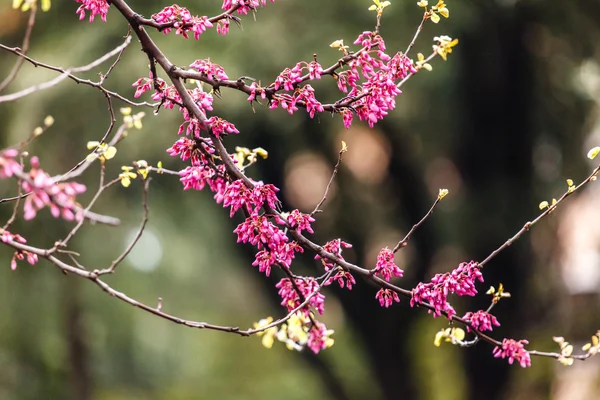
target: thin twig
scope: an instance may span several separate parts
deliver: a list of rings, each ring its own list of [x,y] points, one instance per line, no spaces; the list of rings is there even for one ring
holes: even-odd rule
[[[128,104],[135,106],[146,106],[154,108],[156,104],[145,102],[134,102],[115,92],[105,89],[100,83],[92,81],[88,79],[82,79],[72,74],[72,72],[83,72],[95,67],[120,52],[122,48],[130,43],[131,39],[129,35],[124,43],[102,57],[85,66],[70,69],[66,69],[39,62],[23,54],[19,48],[13,48],[0,44],[0,49],[2,49],[13,53],[29,62],[36,67],[40,67],[58,72],[65,75],[77,83],[85,84],[97,88],[103,92]],[[15,94],[0,97],[0,102],[9,101],[5,99],[14,99]],[[57,78],[52,81],[56,84],[66,78],[60,77],[60,80],[56,81]],[[31,88],[25,90],[21,92],[29,91]]]
[[[149,176],[144,182],[143,189],[143,207],[144,211],[143,218],[137,233],[127,248],[123,252],[123,253],[116,258],[107,269],[98,272],[98,275],[106,274],[110,273],[114,273],[117,266],[126,258],[136,245],[143,234],[147,223],[149,218],[149,214],[148,197],[149,186],[151,179]]]
[[[425,220],[431,216],[434,210],[437,205],[442,199],[438,196],[433,204],[429,210],[421,220],[413,226],[403,239],[397,243],[397,244],[393,249],[393,253],[395,253],[401,248],[406,246],[411,236],[418,227],[425,222]]]
[[[511,245],[525,233],[529,231],[532,227],[555,210],[559,205],[562,202],[568,197],[580,189],[588,183],[596,179],[596,177],[600,171],[600,164],[584,181],[572,189],[566,191],[557,201],[557,202],[551,205],[535,219],[533,221],[525,223],[523,227],[513,236],[490,254],[482,261],[477,264],[481,267],[484,266],[502,251]]]
[[[338,154],[338,159],[331,176],[329,181],[327,185],[322,198],[310,215],[312,218],[316,213],[321,212],[320,208],[326,200],[331,186],[338,172],[342,160],[343,154],[346,150],[345,148],[341,148]]]

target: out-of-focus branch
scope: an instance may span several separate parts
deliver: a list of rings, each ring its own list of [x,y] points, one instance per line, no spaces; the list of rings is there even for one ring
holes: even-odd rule
[[[13,48],[0,44],[0,49],[10,52],[29,62],[36,67],[40,67],[62,73],[58,77],[48,82],[25,89],[19,92],[4,96],[0,96],[0,103],[14,100],[35,92],[44,89],[54,86],[68,77],[77,83],[88,85],[99,89],[106,95],[116,98],[128,104],[135,106],[143,106],[154,107],[155,104],[144,102],[134,102],[115,92],[108,90],[102,86],[103,79],[99,82],[94,82],[88,79],[82,79],[74,75],[73,73],[83,72],[88,71],[106,61],[116,55],[120,55],[124,49],[128,46],[131,41],[131,36],[127,36],[123,44],[87,65],[79,67],[66,69],[39,62],[26,55],[17,47]]]
[[[37,10],[37,4],[34,2],[31,6],[28,22],[26,30],[21,48],[21,52],[24,54],[28,53],[31,34],[33,30],[35,23],[36,14]],[[21,56],[16,62],[9,74],[0,84],[0,92],[2,92],[16,77],[25,60]]]

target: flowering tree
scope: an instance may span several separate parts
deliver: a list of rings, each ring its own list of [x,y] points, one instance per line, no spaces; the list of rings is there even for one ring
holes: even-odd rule
[[[145,19],[124,0],[76,0],[78,17],[97,23],[113,12],[131,31],[122,44],[86,66],[67,69],[50,65],[25,54],[38,7],[48,12],[51,1],[14,0],[14,6],[31,13],[23,47],[11,47],[0,44],[0,48],[17,56],[16,65],[0,86],[3,91],[18,74],[24,62],[60,73],[54,80],[11,94],[0,95],[0,103],[12,101],[52,86],[67,78],[100,91],[106,98],[110,124],[104,136],[88,143],[88,151],[73,168],[54,176],[42,169],[43,161],[25,152],[28,145],[52,126],[54,119],[49,116],[27,139],[0,152],[0,180],[16,183],[14,196],[1,199],[0,203],[13,204],[13,214],[0,230],[3,245],[14,251],[10,267],[16,271],[21,263],[37,264],[42,258],[65,272],[91,281],[113,297],[166,320],[194,328],[215,330],[243,336],[260,335],[266,348],[280,341],[292,350],[310,349],[314,354],[333,346],[333,330],[318,319],[326,310],[326,300],[321,288],[332,285],[348,290],[367,281],[375,285],[374,300],[387,309],[405,297],[411,307],[425,308],[433,316],[448,319],[448,327],[435,334],[434,344],[438,346],[444,341],[467,348],[483,342],[491,346],[491,355],[525,367],[531,366],[531,356],[551,357],[566,365],[591,357],[599,351],[600,330],[595,335],[578,353],[563,337],[554,337],[560,351],[534,351],[525,339],[495,338],[492,331],[501,323],[492,313],[501,301],[507,301],[511,294],[500,284],[487,290],[491,303],[486,309],[458,312],[451,303],[453,297],[479,295],[488,263],[561,205],[564,200],[596,178],[600,165],[578,184],[568,179],[566,192],[557,200],[540,202],[540,213],[481,261],[467,261],[448,272],[438,274],[412,288],[402,286],[403,272],[394,257],[409,244],[411,237],[450,192],[441,188],[429,211],[399,241],[381,249],[372,266],[354,264],[344,258],[344,251],[353,245],[339,237],[322,244],[312,240],[312,225],[319,216],[345,153],[354,151],[342,141],[333,173],[319,203],[311,210],[283,209],[277,186],[253,179],[246,169],[277,150],[245,147],[228,148],[227,136],[243,134],[243,128],[219,116],[212,103],[225,90],[241,92],[251,107],[283,108],[287,113],[306,112],[312,118],[329,113],[345,127],[365,123],[371,128],[394,110],[403,85],[419,72],[432,70],[431,61],[440,58],[446,61],[459,41],[443,35],[434,37],[431,55],[410,55],[424,25],[450,17],[444,0],[430,6],[426,0],[417,3],[424,15],[405,51],[388,50],[380,31],[389,2],[374,0],[369,9],[373,14],[373,28],[360,33],[350,46],[340,38],[329,45],[340,57],[333,65],[323,67],[317,58],[300,62],[265,83],[246,76],[232,79],[220,65],[209,59],[189,60],[189,66],[174,65],[167,51],[158,46],[148,32],[156,31],[201,41],[203,33],[212,28],[225,37],[232,26],[241,26],[247,14],[257,12],[275,0],[224,0],[221,14],[212,17],[195,15],[202,11],[171,5]],[[142,236],[149,216],[147,195],[153,179],[179,179],[184,189],[211,192],[215,202],[229,209],[229,216],[243,215],[244,221],[234,229],[238,243],[251,244],[256,250],[253,266],[262,274],[282,276],[276,285],[283,310],[279,318],[265,317],[246,329],[189,320],[164,312],[160,301],[157,306],[144,304],[107,284],[102,276],[114,274]],[[119,185],[127,188],[136,183],[142,185],[144,217],[133,240],[113,262],[101,269],[89,269],[80,263],[70,241],[87,222],[116,225],[119,219],[92,211],[97,200],[107,190]],[[115,177],[106,176],[106,168],[130,129],[141,129],[144,111],[134,112],[133,108],[161,112],[180,111],[182,120],[177,133],[180,137],[165,151],[183,162],[179,172],[134,159]],[[26,241],[27,233],[12,230],[16,219],[32,220],[46,207],[53,216],[73,224],[70,232],[47,249]],[[141,78],[132,84],[135,90],[118,93],[105,88],[104,84],[118,69],[123,52],[132,45],[134,36],[149,62],[149,71],[140,71]],[[87,189],[76,178],[93,169],[99,170],[99,185],[88,205],[81,205],[76,198]],[[327,78],[340,90],[339,100],[329,103],[322,102],[310,82]],[[298,253],[309,253],[319,265],[320,273],[314,276],[299,275],[292,264]],[[110,59],[112,63],[96,82],[78,76]],[[122,122],[117,122],[116,102],[121,105]],[[598,146],[587,154],[592,160],[600,151]]]

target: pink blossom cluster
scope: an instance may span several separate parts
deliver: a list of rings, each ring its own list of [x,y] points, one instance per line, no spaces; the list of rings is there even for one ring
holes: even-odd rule
[[[323,250],[336,256],[341,260],[345,260],[342,255],[343,248],[351,248],[352,245],[338,238],[328,242],[323,246]],[[322,263],[326,271],[328,271],[332,268],[335,267],[335,263],[328,258],[324,258],[317,254],[314,258],[316,260],[321,260]]]
[[[270,108],[273,109],[280,107],[292,114],[298,110],[297,103],[307,109],[311,118],[318,112],[323,112],[325,107],[316,99],[314,88],[308,84],[302,87],[296,88],[297,84],[302,82],[307,78],[311,80],[320,79],[323,72],[324,72],[322,67],[316,60],[309,63],[303,62],[298,63],[292,69],[286,68],[276,79],[272,86],[276,92],[282,88],[286,91],[294,93],[292,94],[273,94],[270,103]],[[257,87],[252,86],[253,91],[248,99],[250,101],[255,100]],[[305,69],[308,72],[307,77],[303,76]],[[260,96],[265,97],[263,91]]]
[[[15,173],[17,174],[22,171],[22,167],[20,163],[16,159],[19,153],[17,149],[8,149],[0,152],[0,179],[4,179],[12,177]]]
[[[412,61],[399,52],[392,58],[385,53],[385,45],[384,40],[373,32],[366,31],[359,35],[354,44],[359,44],[363,46],[357,57],[348,62],[349,69],[338,73],[338,88],[347,95],[346,99],[343,104],[351,105],[361,121],[367,121],[370,127],[386,116],[389,111],[395,109],[395,97],[402,92],[397,87],[397,82],[416,70]],[[342,113],[345,127],[348,128],[352,124],[353,115],[345,110]],[[361,83],[361,73],[365,80]]]
[[[486,331],[492,331],[494,326],[500,326],[500,324],[495,316],[483,310],[479,310],[474,313],[470,312],[466,313],[462,318],[462,319],[471,323],[471,327],[481,332]],[[467,325],[467,331],[471,331],[470,327]]]
[[[494,357],[499,358],[508,358],[509,364],[513,364],[514,360],[518,362],[522,368],[525,368],[531,366],[531,358],[529,352],[523,346],[529,343],[527,340],[523,340],[517,341],[513,339],[503,339],[501,346],[496,346],[493,351]]]
[[[266,0],[224,0],[222,7],[223,10],[229,10],[237,6],[237,10],[238,14],[243,14],[243,15],[247,14],[250,10],[256,10],[260,5],[264,6],[268,3]],[[270,0],[270,2],[274,2],[276,0]]]
[[[444,311],[450,320],[456,313],[453,307],[447,302],[447,296],[453,292],[460,296],[474,296],[477,292],[475,285],[476,280],[483,282],[483,277],[476,261],[462,263],[454,270],[450,273],[436,274],[430,283],[420,283],[412,291],[411,305],[428,303],[435,308],[433,312],[435,317],[440,316]]]
[[[329,333],[325,325],[315,320],[315,324],[310,328],[309,335],[307,345],[317,355],[321,350],[325,350],[328,346],[327,345],[327,338],[329,337]]]
[[[356,283],[355,279],[351,273],[340,268],[338,272],[333,276],[328,279],[324,284],[324,286],[330,286],[335,280],[343,290],[345,286],[348,290],[352,290],[352,288]]]
[[[205,75],[210,77],[214,77],[221,80],[227,80],[229,79],[222,66],[212,62],[208,59],[200,59],[193,62],[189,67]]]
[[[394,302],[398,302],[399,304],[400,300],[398,294],[390,289],[385,289],[381,288],[376,294],[376,299],[379,300],[381,306],[386,308],[390,307],[393,303]]]
[[[86,14],[86,10],[90,12],[90,16],[89,21],[93,22],[96,15],[100,15],[102,20],[106,23],[107,11],[108,13],[109,4],[107,0],[74,0],[81,4],[76,13],[80,15],[80,20],[84,19]]]
[[[86,186],[75,182],[63,183],[55,183],[54,179],[41,169],[39,167],[39,159],[36,157],[32,157],[31,162],[32,167],[29,173],[29,179],[22,182],[22,187],[25,192],[30,192],[30,195],[26,197],[24,204],[24,218],[29,221],[36,216],[37,212],[45,207],[49,207],[52,215],[56,218],[60,216],[67,220],[74,220],[76,217],[76,196],[86,191]]]
[[[375,270],[375,274],[380,276],[384,279],[389,282],[393,276],[399,277],[403,277],[403,271],[395,264],[394,259],[394,255],[393,251],[386,247],[379,252],[377,259]]]
[[[201,34],[213,26],[207,16],[192,16],[189,10],[183,7],[176,5],[165,7],[165,8],[159,12],[152,15],[152,19],[161,24],[171,24],[176,30],[176,34],[181,36],[187,39],[189,37],[187,33],[189,31],[193,32],[194,37],[197,41]],[[167,34],[171,31],[170,27],[163,28],[163,33]]]
[[[314,232],[310,224],[316,220],[310,215],[300,212],[297,208],[289,213],[287,220],[288,225],[292,228],[296,230],[296,232],[300,233],[305,230],[313,235]]]
[[[173,109],[176,104],[181,104],[181,97],[173,85],[169,85],[162,79],[158,77],[153,81],[151,73],[149,78],[141,78],[132,84],[136,89],[134,96],[134,98],[138,98],[147,91],[153,89],[155,90],[151,97],[154,101],[160,101],[162,106],[169,109]]]
[[[299,290],[301,292],[305,299],[312,295],[309,301],[309,305],[316,309],[319,314],[323,314],[324,310],[324,306],[325,296],[319,292],[313,295],[320,288],[318,283],[313,277],[302,277],[300,278],[294,278],[293,284],[290,278],[283,278],[276,286],[279,290],[279,294],[282,299],[281,305],[287,308],[288,312],[298,307],[303,302],[298,293]],[[305,309],[304,312],[308,314],[308,309]]]
[[[32,265],[36,264],[38,261],[38,255],[25,250],[16,250],[11,261],[11,269],[14,271],[17,267],[17,260],[21,261],[22,260],[27,259],[28,263]],[[24,244],[27,240],[20,235],[11,233],[5,229],[0,228],[0,241],[6,243],[10,242],[14,242]]]

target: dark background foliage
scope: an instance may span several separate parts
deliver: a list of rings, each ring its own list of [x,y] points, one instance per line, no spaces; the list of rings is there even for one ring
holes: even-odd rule
[[[253,176],[281,187],[285,206],[311,210],[322,195],[343,139],[350,148],[315,228],[318,243],[340,237],[354,244],[346,258],[370,268],[380,247],[394,245],[429,209],[440,187],[449,188],[450,194],[397,258],[405,273],[400,285],[409,288],[439,272],[452,270],[460,261],[481,260],[536,215],[538,202],[559,196],[566,189],[565,178],[581,180],[590,168],[584,153],[600,140],[597,116],[600,91],[599,10],[594,1],[456,0],[449,2],[451,19],[426,25],[413,52],[430,53],[433,36],[446,34],[461,41],[447,61],[435,59],[432,73],[422,71],[404,86],[395,111],[372,130],[360,122],[346,132],[340,118],[324,115],[312,120],[301,111],[292,116],[257,105],[253,111],[240,93],[225,90],[215,102],[215,113],[235,123],[242,133],[225,141],[230,150],[236,145],[266,148],[271,156],[249,170]],[[0,399],[72,398],[77,399],[276,399],[457,399],[586,398],[598,392],[598,364],[592,361],[565,370],[553,360],[534,358],[532,368],[524,370],[492,357],[492,348],[484,343],[469,349],[433,345],[434,333],[448,325],[443,318],[433,319],[425,311],[410,308],[406,299],[390,309],[382,309],[374,297],[377,289],[360,280],[352,291],[329,289],[325,322],[335,331],[336,346],[318,355],[290,352],[280,345],[266,351],[258,339],[180,327],[114,300],[89,283],[61,274],[46,262],[9,271],[10,250],[0,247]],[[252,267],[253,249],[237,245],[231,232],[239,221],[214,203],[209,193],[183,192],[176,178],[160,175],[150,184],[150,225],[138,249],[109,281],[115,288],[151,305],[162,296],[164,309],[185,318],[245,327],[262,317],[282,314],[274,285],[280,277],[275,271],[269,280]],[[563,262],[570,242],[562,227],[584,206],[593,211],[575,221],[577,231],[598,222],[590,189],[551,217],[485,267],[480,293],[502,282],[513,296],[494,310],[501,324],[495,337],[528,338],[536,349],[555,350],[551,335],[564,335],[577,344],[598,330],[598,283],[583,291],[564,284],[571,267]],[[171,61],[184,66],[207,56],[224,67],[230,77],[246,75],[268,83],[283,69],[317,54],[322,65],[330,65],[339,55],[327,45],[339,38],[350,44],[361,31],[372,29],[375,19],[367,0],[280,1],[244,18],[243,31],[234,27],[225,39],[212,30],[197,41],[153,34]],[[50,173],[57,174],[71,167],[86,154],[85,143],[102,137],[109,123],[105,100],[99,91],[67,81],[56,87],[0,107],[1,147],[23,140],[50,113],[57,123],[30,147]],[[63,67],[84,65],[120,43],[127,30],[124,20],[110,9],[107,23],[78,21],[75,1],[53,2],[51,12],[40,14],[32,37],[31,57]],[[71,244],[90,268],[104,267],[123,250],[142,216],[140,184],[135,182],[129,189],[115,188],[102,197],[96,210],[122,218],[121,227],[86,226]],[[162,109],[156,117],[147,109],[143,130],[130,133],[107,168],[112,177],[133,160],[163,161],[165,168],[180,169],[184,165],[163,152],[175,141],[180,114]],[[384,15],[382,33],[390,53],[406,48],[422,15],[414,1],[394,0]],[[147,60],[133,42],[106,86],[131,98],[131,83],[147,73]],[[15,225],[32,244],[49,246],[70,228],[43,211],[35,221]],[[4,3],[0,8],[0,42],[19,46],[27,17]],[[52,78],[57,74],[26,66],[6,94]],[[219,0],[202,2],[182,1],[196,15],[219,13]],[[159,1],[130,0],[130,6],[147,17],[166,5]],[[324,102],[339,96],[331,78],[314,84]],[[488,297],[456,301],[459,313],[488,306]],[[294,265],[299,272],[319,274],[319,265],[307,254]],[[0,58],[0,71],[4,77],[16,59],[6,52]],[[0,198],[14,193],[12,182],[0,182]],[[90,172],[82,179],[92,193],[98,174]],[[11,214],[10,203],[0,205],[2,221]],[[598,261],[587,266],[597,272]]]

